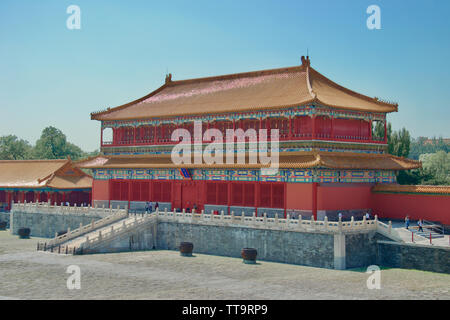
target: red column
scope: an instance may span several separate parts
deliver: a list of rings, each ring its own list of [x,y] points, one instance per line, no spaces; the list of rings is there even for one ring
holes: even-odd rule
[[[370,119],[369,124],[369,140],[371,141],[373,140],[372,135],[372,122]]]
[[[311,118],[312,124],[312,139],[315,139],[316,137],[316,117],[314,114]]]
[[[9,211],[11,209],[11,205],[12,195],[10,191],[7,191],[7,198],[8,205],[7,207]]]
[[[100,146],[103,146],[103,127],[102,124],[100,129],[101,131],[101,136],[100,134],[101,138],[101,141]]]
[[[19,201],[22,203],[24,203],[25,197],[25,193],[23,191],[19,191]]]
[[[63,205],[65,205],[66,199],[66,192],[63,192],[62,195],[62,199]]]
[[[312,213],[314,217],[315,220],[317,220],[317,187],[317,182],[313,182],[312,185]]]
[[[137,133],[136,127],[133,127],[133,145],[137,144],[136,143],[136,131]]]
[[[154,143],[156,144],[158,142],[157,131],[157,125],[155,125],[154,128]]]
[[[132,184],[132,180],[129,180],[128,183],[128,210],[130,207],[130,203],[132,190],[131,186]]]
[[[40,202],[40,192],[36,192],[38,193],[35,193],[35,200],[36,202]]]
[[[384,142],[387,143],[387,123],[385,120],[384,125],[385,133],[384,138]]]
[[[292,120],[290,115],[289,117],[288,124],[288,135],[289,141],[292,137],[292,122],[291,124]]]
[[[331,120],[331,138],[334,139],[334,117],[332,117]]]

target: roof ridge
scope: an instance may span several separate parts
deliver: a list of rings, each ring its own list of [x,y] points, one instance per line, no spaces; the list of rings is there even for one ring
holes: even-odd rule
[[[266,69],[251,71],[247,72],[233,73],[221,75],[204,77],[187,79],[179,80],[173,80],[169,81],[169,86],[186,84],[189,83],[193,83],[206,81],[219,80],[227,80],[240,78],[245,77],[255,77],[257,76],[291,72],[300,71],[304,71],[304,65],[299,66],[285,67],[282,68]]]
[[[66,159],[20,159],[16,160],[0,160],[0,163],[5,163],[12,162],[10,163],[27,162],[64,162],[68,160]]]

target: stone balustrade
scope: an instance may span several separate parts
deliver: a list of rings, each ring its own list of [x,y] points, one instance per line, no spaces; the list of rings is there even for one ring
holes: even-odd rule
[[[48,202],[31,202],[27,203],[26,201],[23,203],[18,202],[12,204],[11,212],[37,213],[44,214],[57,214],[62,215],[67,214],[71,214],[88,215],[105,217],[120,212],[127,212],[127,208],[123,209],[110,207],[102,207],[94,206],[96,207],[84,206],[66,206],[61,204],[61,206],[56,205],[52,205]]]
[[[161,221],[187,223],[197,223],[221,226],[228,225],[235,225],[244,226],[267,229],[306,232],[304,231],[317,232],[329,232],[333,233],[348,232],[356,232],[366,230],[378,230],[379,226],[386,225],[378,220],[377,216],[373,219],[367,221],[365,217],[360,221],[356,221],[352,220],[347,222],[340,221],[328,221],[327,217],[323,220],[315,221],[314,218],[305,220],[300,216],[296,219],[291,219],[289,214],[284,218],[279,218],[277,214],[272,218],[268,218],[265,213],[261,216],[256,216],[255,211],[251,217],[242,212],[239,216],[233,212],[229,215],[225,215],[223,211],[219,215],[207,214],[202,211],[198,213],[176,212],[171,212],[166,210],[153,212]]]

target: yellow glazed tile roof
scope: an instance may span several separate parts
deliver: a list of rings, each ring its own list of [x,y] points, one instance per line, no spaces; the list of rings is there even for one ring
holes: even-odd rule
[[[139,119],[156,117],[160,118],[185,115],[198,115],[208,113],[221,113],[279,108],[296,106],[314,102],[336,108],[384,113],[397,111],[397,105],[380,101],[355,92],[345,88],[333,82],[309,66],[309,59],[304,61],[301,66],[226,75],[213,77],[174,81],[168,78],[163,86],[147,95],[124,105],[91,114],[91,118],[97,120],[116,120]]]
[[[279,158],[279,168],[308,168],[319,167],[337,169],[364,169],[387,170],[401,170],[412,169],[421,167],[421,163],[418,161],[397,157],[387,154],[366,154],[346,152],[292,152],[280,153]],[[269,167],[270,165],[264,165],[258,162],[254,164],[249,163],[249,154],[246,155],[244,164],[237,164],[236,157],[232,164],[226,163],[226,158],[223,159],[223,164],[207,164],[203,160],[201,164],[195,164],[192,155],[191,164],[183,164],[177,165],[172,162],[170,155],[132,155],[110,156],[100,156],[79,161],[76,165],[82,168],[107,168],[111,169],[128,168],[224,168],[260,168]]]
[[[73,163],[67,159],[57,159],[53,160],[0,160],[0,188],[42,188],[46,187],[58,189],[66,189],[91,188],[92,184],[92,177],[86,174],[79,169],[73,166]]]

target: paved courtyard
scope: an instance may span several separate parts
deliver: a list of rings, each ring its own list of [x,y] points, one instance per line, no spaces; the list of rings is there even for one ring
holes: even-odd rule
[[[77,256],[68,256],[36,251],[36,243],[43,239],[36,238],[21,240],[5,231],[0,231],[0,299],[450,299],[450,275],[413,270],[393,269],[381,269],[381,289],[368,290],[366,283],[369,275],[362,270],[352,270],[340,271],[261,261],[258,265],[244,265],[241,259],[197,254],[193,258],[181,257],[178,252],[163,250]],[[70,274],[66,273],[68,265],[78,265],[81,271],[81,290],[67,290],[66,282]]]

